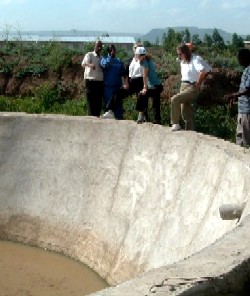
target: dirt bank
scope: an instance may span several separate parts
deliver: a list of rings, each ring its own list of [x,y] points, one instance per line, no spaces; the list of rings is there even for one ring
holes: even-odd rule
[[[83,75],[83,70],[81,66],[81,61],[84,56],[75,56],[72,60],[69,66],[58,73],[51,71],[46,71],[40,74],[28,73],[20,78],[13,74],[6,74],[0,73],[0,95],[11,96],[31,97],[34,96],[37,88],[47,82],[54,86],[59,84],[64,93],[67,98],[82,98],[84,90]],[[241,73],[231,70],[213,69],[213,73],[208,75],[203,85],[201,95],[198,103],[202,105],[208,105],[216,103],[222,104],[226,103],[222,100],[224,94],[238,89]],[[179,75],[169,75],[164,82],[164,90],[162,94],[162,100],[167,101],[179,89],[180,77]]]

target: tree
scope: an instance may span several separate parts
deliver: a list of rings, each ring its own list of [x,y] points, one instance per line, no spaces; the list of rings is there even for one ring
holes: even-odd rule
[[[232,36],[232,40],[231,44],[232,48],[236,50],[242,47],[244,47],[244,45],[243,38],[239,36],[235,33]]]
[[[182,36],[180,32],[175,32],[174,29],[170,28],[168,31],[166,36],[164,40],[163,41],[163,48],[169,52],[175,53],[176,52],[176,48],[179,43],[182,42]]]
[[[158,45],[160,44],[160,41],[158,35],[156,38],[155,44]]]
[[[146,47],[151,47],[152,45],[150,41],[146,40],[144,42],[143,40],[143,45]]]
[[[205,34],[203,39],[203,43],[208,47],[211,47],[213,43],[212,37],[206,33]]]
[[[192,37],[192,43],[196,45],[201,45],[202,43],[202,41],[200,39],[198,34],[194,34]]]
[[[213,44],[215,48],[221,49],[225,48],[225,44],[224,40],[220,34],[219,33],[217,29],[214,29],[212,34],[212,38]]]
[[[166,37],[166,33],[164,32],[162,36],[162,38],[161,43],[164,44]]]
[[[187,42],[191,42],[191,35],[188,29],[186,28],[185,30],[181,32],[182,38],[182,42],[187,43]]]

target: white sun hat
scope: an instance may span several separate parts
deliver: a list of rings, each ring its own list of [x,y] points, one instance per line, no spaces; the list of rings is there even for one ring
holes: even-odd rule
[[[137,47],[135,51],[135,54],[140,55],[145,55],[146,53],[146,49],[143,47]]]

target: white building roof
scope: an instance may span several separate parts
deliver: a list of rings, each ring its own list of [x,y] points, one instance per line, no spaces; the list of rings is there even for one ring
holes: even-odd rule
[[[88,36],[90,37],[80,36],[69,37],[57,36],[49,36],[29,35],[9,35],[7,40],[10,41],[21,41],[28,42],[26,41],[43,42],[53,41],[64,42],[81,42],[85,43],[90,42],[95,42],[96,40],[100,40],[104,43],[113,43],[117,44],[122,43],[131,43],[131,44],[135,43],[135,38],[130,36],[126,37],[118,37],[114,36],[110,37],[102,36],[98,37],[94,37]],[[6,40],[6,36],[0,36],[0,41],[2,41]]]

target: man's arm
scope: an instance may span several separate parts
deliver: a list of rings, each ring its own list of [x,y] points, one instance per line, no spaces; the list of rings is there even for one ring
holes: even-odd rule
[[[94,70],[95,70],[95,63],[94,65],[91,61],[91,54],[89,53],[87,53],[84,58],[81,65],[83,67],[89,67]]]
[[[106,68],[110,67],[111,63],[112,56],[111,55],[107,55],[109,56],[102,57],[100,61],[100,66],[105,69]]]
[[[145,94],[147,92],[148,86],[148,74],[149,68],[147,67],[143,67],[143,88],[141,92],[143,94]]]
[[[250,88],[247,88],[241,91],[239,91],[235,93],[229,94],[224,96],[224,100],[229,101],[230,105],[231,106],[235,104],[236,104],[237,100],[240,96],[242,96],[246,95],[246,96],[250,95]]]
[[[204,70],[202,71],[200,71],[199,74],[198,81],[197,79],[196,86],[197,88],[201,88],[200,87],[205,78],[207,74],[208,73]]]

